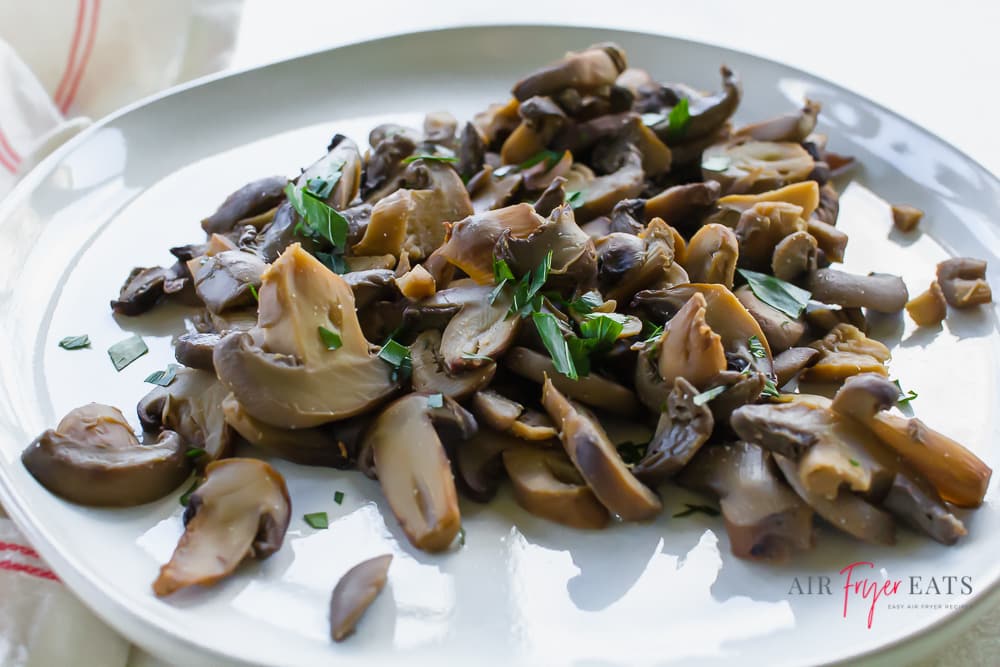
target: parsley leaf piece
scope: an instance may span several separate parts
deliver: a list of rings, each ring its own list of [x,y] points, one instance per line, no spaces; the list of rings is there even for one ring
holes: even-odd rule
[[[485,355],[468,352],[462,352],[461,358],[468,360],[493,361],[492,357]]]
[[[334,494],[334,502],[339,505],[341,505],[343,501],[345,496],[344,492],[340,491],[336,491]]]
[[[325,175],[309,178],[306,183],[306,188],[313,193],[324,200],[329,197],[333,189],[342,176],[342,171],[345,161],[341,160],[329,164],[329,170]]]
[[[185,456],[190,459],[201,457],[202,455],[206,454],[206,450],[202,448],[194,447],[196,448],[191,448],[186,451]]]
[[[259,303],[259,294],[258,290],[254,284],[250,283],[249,285],[249,289],[255,301]]]
[[[769,378],[765,377],[764,387],[761,393],[761,396],[768,397],[779,397],[780,393],[774,381]]]
[[[656,325],[647,320],[644,320],[641,335],[645,336],[642,342],[644,344],[650,344],[657,340],[661,335],[664,329],[664,325]]]
[[[518,165],[518,170],[526,170],[544,161],[546,162],[546,169],[550,168],[556,164],[562,158],[563,153],[551,150],[542,150]]]
[[[535,312],[531,316],[541,339],[549,354],[557,371],[571,379],[578,379],[578,373],[566,340],[559,326],[557,318],[550,313]]]
[[[335,273],[339,274],[343,274],[347,272],[346,263],[342,255],[338,254],[318,251],[313,254],[321,263]]]
[[[458,158],[454,156],[431,154],[418,154],[416,155],[412,155],[402,160],[402,164],[410,164],[418,160],[435,161],[445,163],[458,163]]]
[[[108,350],[108,354],[115,368],[119,372],[136,360],[148,352],[148,348],[143,340],[140,336],[133,334],[132,336],[113,345]]]
[[[541,265],[530,271],[518,281],[513,294],[512,304],[507,316],[518,315],[525,318],[533,310],[538,311],[540,298],[539,292],[548,278],[552,260],[553,253],[550,249]]]
[[[690,122],[689,103],[688,98],[682,98],[671,110],[668,116],[669,127],[668,132],[672,138],[679,138],[684,135]]]
[[[440,392],[435,394],[432,394],[427,397],[427,403],[428,407],[433,408],[440,408],[444,406],[443,396]]]
[[[304,521],[311,527],[318,530],[327,529],[329,526],[329,519],[326,512],[318,512],[314,513],[306,514],[303,517]]]
[[[58,342],[58,346],[66,350],[73,350],[85,348],[90,346],[89,336],[86,334],[76,336],[69,336],[62,339]]]
[[[584,316],[580,324],[581,334],[586,338],[594,341],[591,346],[592,350],[601,350],[610,348],[618,338],[622,331],[626,320],[625,316],[617,313],[592,313]]]
[[[860,463],[856,460],[850,457],[849,462],[852,466],[859,467],[860,467]]]
[[[604,302],[600,294],[594,290],[583,294],[579,297],[568,304],[569,308],[580,315],[585,315],[589,314],[602,305]]]
[[[179,497],[179,502],[182,506],[186,507],[189,503],[191,495],[194,493],[202,481],[202,478],[196,477],[193,482],[191,486]]]
[[[580,207],[584,204],[584,199],[582,191],[571,191],[566,194],[565,202],[571,206],[571,208],[576,209]]]
[[[709,389],[694,396],[692,402],[697,406],[701,406],[709,402],[720,395],[728,389],[728,386],[724,385],[715,387]]]
[[[170,363],[165,370],[159,370],[152,373],[145,378],[145,382],[163,387],[169,386],[175,378],[179,366],[176,364]]]
[[[766,350],[759,338],[755,335],[751,335],[748,339],[749,350],[755,358],[765,358],[767,354]]]
[[[898,379],[892,381],[896,385],[900,392],[900,398],[897,399],[897,404],[903,406],[907,405],[914,399],[918,398],[918,393],[913,390],[904,391],[902,388]]]
[[[285,189],[286,197],[301,218],[300,229],[304,234],[325,239],[342,253],[345,248],[349,226],[347,220],[339,213],[323,201],[320,197],[310,190],[296,187],[293,183],[289,183]]]
[[[757,298],[792,318],[799,318],[812,296],[810,292],[773,276],[743,269],[736,270],[744,277],[753,293]]]
[[[318,326],[318,332],[320,337],[327,350],[336,350],[342,346],[342,339],[340,334],[338,331],[329,329],[323,326]]]
[[[690,516],[696,513],[702,513],[712,517],[720,516],[720,511],[710,506],[684,503],[686,509],[673,515],[674,518],[681,518]]]
[[[384,343],[377,356],[391,365],[394,370],[392,376],[393,381],[408,378],[412,370],[412,365],[410,348],[389,337]]]

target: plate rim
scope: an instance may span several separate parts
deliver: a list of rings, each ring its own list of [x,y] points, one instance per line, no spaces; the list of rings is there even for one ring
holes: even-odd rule
[[[174,95],[281,65],[401,38],[487,30],[514,31],[529,29],[596,31],[609,35],[630,36],[672,41],[683,46],[709,47],[725,55],[729,54],[801,75],[868,104],[957,155],[976,168],[1000,189],[1000,176],[963,150],[902,114],[845,86],[793,65],[709,41],[691,39],[663,32],[604,27],[585,23],[559,23],[505,22],[457,24],[418,30],[404,30],[326,48],[320,48],[254,65],[216,72],[165,89],[132,102],[96,120],[36,163],[0,202],[0,221],[10,218],[57,164],[105,127],[120,118]],[[103,590],[88,580],[70,557],[65,556],[47,536],[47,531],[32,520],[33,513],[19,502],[11,480],[0,465],[0,500],[9,517],[28,539],[75,597],[125,639],[160,657],[183,658],[183,664],[230,665],[263,664],[232,657],[214,647],[206,647],[175,631],[171,625],[136,613],[114,590]],[[970,627],[1000,598],[1000,581],[999,577],[973,596],[969,604],[936,620],[917,633],[906,635],[843,659],[813,663],[817,665],[897,664],[894,660],[936,648]]]

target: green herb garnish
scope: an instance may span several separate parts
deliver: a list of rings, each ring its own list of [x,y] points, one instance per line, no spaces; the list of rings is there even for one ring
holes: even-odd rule
[[[776,386],[775,382],[765,376],[764,386],[762,390],[761,395],[765,397],[780,397],[780,392]]]
[[[706,158],[701,165],[702,169],[714,172],[725,172],[731,164],[731,158],[723,155],[717,155]]]
[[[668,133],[673,138],[680,138],[685,133],[690,122],[689,103],[688,98],[682,98],[670,111],[668,117],[669,124]]]
[[[108,354],[115,368],[119,372],[140,357],[148,352],[148,348],[142,338],[136,334],[113,345],[108,350]]]
[[[918,397],[918,393],[913,390],[904,391],[902,388],[898,379],[892,381],[900,391],[900,398],[897,399],[897,404],[901,406],[905,406]]]
[[[410,348],[397,342],[393,338],[389,338],[384,343],[377,356],[391,365],[394,369],[391,377],[393,381],[408,378],[412,370],[412,365]]]
[[[489,361],[493,361],[492,357],[485,355],[468,352],[461,353],[461,358],[468,360]]]
[[[859,467],[860,463],[856,460],[850,457],[849,462],[852,466]]]
[[[584,204],[584,199],[582,191],[571,191],[566,194],[565,202],[571,206],[574,209],[578,208]]]
[[[326,512],[317,512],[315,513],[305,514],[303,518],[306,523],[311,527],[318,530],[329,528],[329,520]]]
[[[493,304],[509,281],[516,279],[506,260],[500,259],[494,257],[492,267],[493,269],[494,281],[496,285],[489,297],[489,301],[491,305]]]
[[[179,501],[180,504],[185,507],[188,506],[191,496],[196,490],[202,481],[202,479],[196,476],[191,486],[180,496]]]
[[[627,319],[625,315],[614,313],[592,313],[584,316],[580,324],[580,331],[585,339],[594,341],[591,346],[591,350],[603,350],[611,347],[621,334]]]
[[[442,408],[444,404],[443,397],[442,393],[435,393],[437,394],[432,394],[427,397],[427,403],[428,407],[433,408]]]
[[[192,459],[200,457],[206,454],[206,449],[196,447],[188,449],[185,455],[187,458]]]
[[[336,491],[334,494],[334,502],[339,505],[341,505],[345,496],[344,492],[340,491]]]
[[[664,329],[664,325],[656,325],[649,321],[644,320],[641,335],[644,336],[642,343],[646,345],[650,344],[657,340],[662,334]]]
[[[345,249],[349,226],[347,220],[312,191],[306,188],[298,188],[290,182],[285,189],[286,197],[301,218],[295,229],[296,233],[319,239],[324,239],[334,247],[337,256],[342,256]],[[323,263],[332,269],[338,263],[333,260],[333,254],[327,253],[330,257]]]
[[[255,301],[259,303],[259,294],[257,289],[254,284],[250,283],[249,286],[249,290]]]
[[[674,518],[681,518],[689,516],[699,512],[712,517],[720,516],[720,511],[710,506],[684,503],[686,509],[673,515]]]
[[[571,379],[578,379],[578,373],[566,339],[559,325],[558,319],[550,313],[536,312],[531,316],[540,337],[550,356],[557,371]]]
[[[58,342],[58,346],[66,350],[73,350],[85,348],[90,346],[90,340],[88,334],[65,337]]]
[[[799,318],[812,296],[810,292],[773,276],[743,269],[736,269],[744,277],[755,296],[762,301],[792,318]]]
[[[549,169],[562,159],[563,153],[551,150],[542,150],[518,165],[518,169],[522,170],[526,170],[544,161],[546,162],[546,169]]]
[[[766,350],[761,341],[756,335],[752,335],[748,339],[749,350],[755,358],[765,358],[767,354]]]
[[[580,315],[585,315],[589,314],[602,305],[604,302],[600,294],[594,291],[590,291],[583,294],[568,304],[569,308]]]
[[[328,198],[342,175],[342,171],[345,161],[341,160],[331,164],[329,172],[324,176],[318,176],[307,179],[306,188],[313,193],[324,200]]]
[[[412,155],[402,160],[402,164],[409,164],[418,160],[423,160],[447,163],[455,163],[459,162],[457,157],[447,155],[425,154],[418,154],[416,155]]]
[[[329,329],[323,326],[319,326],[318,330],[320,338],[328,350],[335,350],[340,348],[343,343],[339,331]]]
[[[722,385],[724,386],[716,386],[698,394],[693,397],[692,402],[697,406],[701,406],[709,402],[717,397],[727,390],[728,386]]]
[[[163,387],[169,386],[175,378],[176,373],[179,368],[177,364],[170,363],[165,370],[155,371],[145,378],[145,382]]]
[[[548,278],[554,252],[550,250],[540,265],[523,276],[518,282],[514,289],[512,303],[508,315],[517,315],[524,317],[540,307],[540,297],[536,300],[539,292]]]

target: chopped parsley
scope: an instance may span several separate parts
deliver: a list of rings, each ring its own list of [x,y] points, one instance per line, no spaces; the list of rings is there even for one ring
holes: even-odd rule
[[[418,160],[435,161],[445,163],[458,163],[458,158],[451,155],[425,154],[416,154],[403,159],[402,164],[409,164]]]
[[[773,276],[743,269],[736,269],[745,278],[754,295],[763,302],[787,315],[792,318],[799,318],[812,296],[810,292]]]
[[[904,391],[902,388],[898,379],[892,381],[899,390],[900,396],[897,400],[897,404],[901,406],[906,406],[914,399],[918,398],[919,394],[913,390]]]
[[[345,269],[343,255],[345,250],[349,226],[347,221],[342,215],[327,204],[323,199],[310,189],[296,187],[293,183],[289,183],[284,190],[288,200],[301,218],[295,228],[295,233],[317,239],[324,240],[334,247],[332,253],[314,253],[323,263],[336,272],[343,273]]]
[[[571,191],[566,194],[565,202],[571,206],[574,209],[581,207],[584,203],[584,199],[582,191]]]
[[[749,350],[755,358],[765,358],[767,354],[766,350],[760,339],[755,335],[751,335],[748,339]]]
[[[62,339],[58,342],[58,346],[66,350],[75,350],[85,348],[90,346],[90,340],[87,334],[76,336],[69,336]]]
[[[327,529],[329,526],[329,519],[326,512],[318,512],[314,513],[306,514],[303,517],[304,521],[311,527],[318,530]]]
[[[165,370],[156,371],[147,376],[144,381],[148,383],[164,387],[169,386],[176,377],[176,373],[179,368],[177,364],[170,363]]]
[[[341,505],[343,501],[345,496],[344,492],[338,490],[334,494],[334,502],[339,505]]]
[[[251,283],[247,285],[249,285],[249,290],[254,299],[254,301],[259,303],[259,295],[257,287]]]
[[[133,334],[132,336],[113,345],[108,350],[108,354],[115,368],[119,372],[136,360],[148,352],[148,348],[143,340],[140,336]]]
[[[550,313],[536,312],[531,315],[533,321],[544,346],[549,354],[557,371],[571,379],[579,379],[575,363],[568,344],[559,325],[558,319]]]
[[[341,177],[345,161],[341,160],[333,162],[329,165],[330,169],[325,176],[318,176],[307,179],[306,186],[308,190],[324,200],[328,198]]]
[[[591,291],[583,294],[569,303],[568,307],[576,313],[580,315],[585,315],[589,314],[602,305],[604,302],[599,292]]]
[[[714,399],[723,393],[728,389],[728,386],[723,385],[711,388],[698,394],[693,397],[692,402],[697,406],[702,406]]]
[[[391,378],[395,381],[409,377],[412,371],[412,364],[410,348],[396,341],[390,337],[384,343],[377,356],[392,366],[393,370]]]
[[[468,352],[462,352],[461,358],[468,360],[489,361],[493,361],[492,357],[485,355]]]
[[[320,338],[328,350],[335,350],[340,348],[343,343],[339,331],[329,329],[323,326],[319,326],[318,330]]]
[[[852,466],[859,467],[860,463],[856,460],[850,457],[849,462]]]
[[[190,501],[192,495],[196,490],[202,481],[201,478],[196,477],[193,482],[191,486],[179,497],[179,502],[182,506],[187,507]]]
[[[674,518],[681,518],[690,516],[696,513],[702,513],[712,517],[720,516],[720,511],[711,506],[695,504],[684,503],[686,509],[673,515]]]
[[[206,454],[206,450],[202,448],[195,447],[187,450],[185,456],[190,459],[198,458]]]
[[[668,133],[671,138],[681,138],[685,133],[690,122],[689,102],[687,98],[682,98],[670,111],[668,117],[669,126]]]

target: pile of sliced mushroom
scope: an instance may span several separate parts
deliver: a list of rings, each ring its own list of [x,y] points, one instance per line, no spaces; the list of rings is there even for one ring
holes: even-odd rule
[[[225,578],[246,558],[264,558],[280,547],[291,511],[284,480],[267,463],[229,456],[238,441],[301,464],[356,469],[378,480],[389,506],[412,545],[427,552],[453,549],[462,530],[459,496],[487,503],[509,479],[513,497],[528,513],[578,529],[602,529],[611,521],[657,521],[669,497],[668,481],[717,500],[736,556],[769,560],[814,547],[815,520],[871,543],[890,544],[900,523],[948,545],[967,532],[954,509],[981,505],[992,472],[980,459],[942,433],[894,411],[901,390],[889,378],[889,349],[866,333],[869,314],[908,311],[919,325],[935,325],[953,308],[973,308],[992,300],[983,261],[956,257],[939,265],[926,293],[911,299],[901,278],[886,274],[854,275],[835,267],[849,249],[848,236],[837,227],[838,195],[833,179],[853,162],[828,150],[826,137],[816,132],[820,104],[805,99],[801,109],[738,128],[731,120],[743,94],[738,74],[722,67],[720,92],[707,93],[630,68],[622,48],[604,43],[568,55],[514,84],[510,100],[491,106],[463,125],[447,113],[429,113],[422,129],[383,124],[370,132],[368,149],[341,135],[293,181],[276,175],[246,184],[203,220],[204,241],[173,249],[176,264],[134,270],[111,307],[133,317],[167,301],[201,304],[198,329],[177,339],[177,377],[139,402],[147,444],[140,443],[119,411],[93,404],[74,411],[25,450],[24,463],[41,484],[71,501],[101,506],[146,503],[179,487],[190,470],[204,479],[189,500],[184,537],[153,587],[159,595]],[[385,580],[386,559],[362,585],[346,581],[334,596],[333,636],[342,638]],[[833,400],[798,390],[798,379],[826,385]]]

